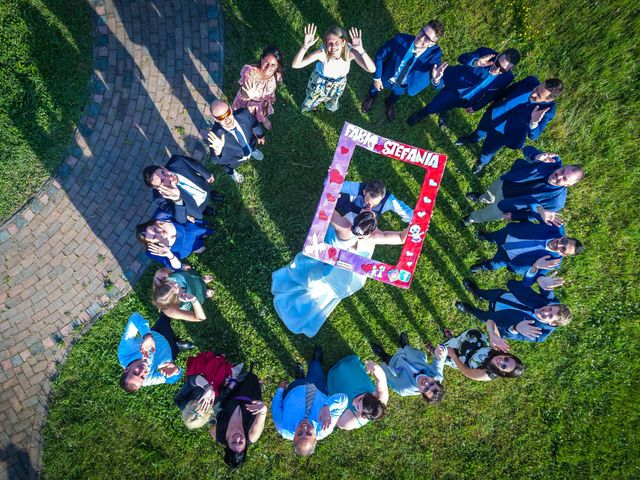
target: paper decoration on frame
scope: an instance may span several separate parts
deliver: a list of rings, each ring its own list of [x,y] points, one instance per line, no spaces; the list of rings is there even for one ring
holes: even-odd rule
[[[447,159],[445,155],[415,147],[382,137],[345,121],[334,156],[316,212],[302,250],[305,255],[340,268],[346,269],[398,287],[408,289],[411,283],[428,227]],[[397,264],[391,266],[323,242],[344,181],[347,173],[353,152],[357,146],[378,154],[424,168],[425,174],[417,204],[414,209],[414,215],[409,225],[409,232]]]

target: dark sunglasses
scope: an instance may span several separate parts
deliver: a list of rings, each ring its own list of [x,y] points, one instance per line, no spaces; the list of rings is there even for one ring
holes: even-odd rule
[[[500,65],[499,60],[499,55],[494,62],[494,66],[498,69],[499,73],[504,73],[508,71],[509,69],[510,68],[505,68]]]
[[[222,121],[224,120],[232,114],[232,112],[230,108],[222,115],[220,116],[212,116],[218,121]]]

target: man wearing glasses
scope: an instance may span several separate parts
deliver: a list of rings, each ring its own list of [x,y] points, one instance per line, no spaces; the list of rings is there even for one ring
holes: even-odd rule
[[[210,109],[212,115],[216,121],[208,135],[208,141],[211,151],[211,157],[212,163],[222,165],[224,170],[235,182],[240,184],[244,181],[244,177],[235,170],[240,164],[252,158],[259,161],[263,160],[264,155],[256,146],[264,144],[264,129],[254,116],[245,108],[232,111],[227,103],[221,100],[216,100],[211,104]]]
[[[496,244],[497,251],[493,258],[472,266],[471,273],[476,273],[483,270],[497,270],[505,267],[512,272],[525,277],[526,283],[530,284],[540,276],[550,273],[550,271],[559,269],[563,257],[572,257],[582,252],[584,248],[581,242],[574,238],[567,237],[563,226],[550,225],[527,222],[511,222],[505,227],[495,232],[488,233],[478,232],[478,238]]]
[[[438,123],[440,127],[446,126],[448,110],[459,107],[466,109],[467,113],[471,113],[481,110],[489,103],[506,87],[513,81],[514,76],[511,70],[520,61],[520,53],[515,49],[508,49],[499,54],[495,51],[486,47],[482,47],[473,52],[462,54],[458,60],[461,64],[447,69],[443,79],[444,87],[431,101],[427,106],[411,115],[407,121],[410,127],[432,114],[439,114]]]
[[[376,69],[367,99],[362,104],[362,112],[366,113],[370,110],[379,92],[384,89],[389,89],[390,93],[385,101],[387,119],[392,122],[396,117],[395,104],[400,97],[406,93],[414,97],[430,84],[440,89],[440,81],[447,66],[446,62],[442,63],[442,52],[437,43],[444,31],[444,25],[439,20],[432,20],[424,27],[420,31],[416,37],[408,34],[399,34],[385,43],[376,53],[375,60]]]
[[[540,220],[550,225],[560,225],[564,222],[558,213],[565,205],[568,188],[583,180],[584,174],[582,167],[575,165],[563,165],[559,156],[554,153],[542,152],[531,146],[527,146],[522,151],[524,158],[517,160],[511,169],[497,179],[483,195],[471,192],[466,195],[469,200],[488,205],[471,213],[463,222],[467,226],[473,223],[483,223],[499,219],[512,220]]]

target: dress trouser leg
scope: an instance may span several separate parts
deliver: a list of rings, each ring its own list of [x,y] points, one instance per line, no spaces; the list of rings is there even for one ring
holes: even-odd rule
[[[502,190],[503,182],[501,179],[496,179],[487,192],[480,197],[480,201],[491,202],[488,206],[471,213],[469,217],[472,222],[477,223],[483,223],[495,220],[502,219],[503,213],[498,207],[498,203],[504,198]]]

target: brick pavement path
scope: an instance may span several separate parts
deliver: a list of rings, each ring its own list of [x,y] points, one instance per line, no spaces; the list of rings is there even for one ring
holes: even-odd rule
[[[199,141],[206,104],[219,94],[222,72],[222,28],[218,0],[93,0],[89,2],[94,22],[94,74],[90,86],[91,96],[62,166],[37,196],[0,227],[0,358],[0,443],[0,478],[36,478],[41,469],[41,429],[46,415],[51,379],[71,344],[93,320],[129,290],[144,268],[142,250],[133,237],[134,226],[150,217],[150,193],[139,177],[144,165],[165,162],[171,153],[186,153],[201,159],[205,153]]]

